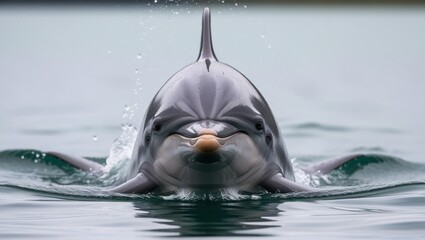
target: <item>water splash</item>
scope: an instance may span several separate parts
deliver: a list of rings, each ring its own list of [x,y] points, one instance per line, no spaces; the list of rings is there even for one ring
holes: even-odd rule
[[[225,201],[229,201],[252,200],[256,200],[261,199],[261,194],[264,194],[264,192],[257,194],[252,194],[250,193],[246,194],[242,193],[236,188],[224,188],[213,191],[209,191],[189,189],[180,189],[175,193],[168,195],[164,196],[160,196],[162,199],[167,200],[192,201],[190,202],[203,201],[212,201],[216,202]]]
[[[297,182],[304,185],[316,187],[319,186],[319,180],[317,176],[315,175],[310,174],[302,169],[302,167],[300,167],[296,158],[293,158],[289,160],[292,164],[296,181]]]
[[[140,78],[136,78],[136,87],[134,89],[134,94],[137,95],[138,95],[141,90],[143,89],[143,85],[141,80]]]
[[[139,105],[138,103],[135,103],[131,105],[126,104],[125,106],[124,104],[124,110],[122,116],[123,119],[127,120],[132,121],[138,109]]]
[[[107,184],[107,185],[111,185],[124,182],[126,178],[128,172],[128,168],[132,153],[134,144],[136,140],[137,134],[137,128],[130,124],[122,124],[122,132],[120,136],[116,139],[112,145],[110,150],[109,155],[106,160],[106,164],[104,168],[105,173],[102,177]]]

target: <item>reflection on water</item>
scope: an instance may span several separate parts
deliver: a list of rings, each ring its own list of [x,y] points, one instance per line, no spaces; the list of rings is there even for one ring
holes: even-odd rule
[[[164,228],[156,229],[152,231],[175,233],[180,236],[269,236],[274,234],[267,234],[262,232],[248,231],[251,230],[262,229],[267,228],[280,227],[280,223],[268,218],[276,216],[282,211],[277,208],[279,203],[266,200],[256,200],[228,202],[201,201],[197,202],[167,201],[162,200],[150,201],[140,201],[134,202],[134,206],[137,211],[136,218],[146,218],[161,219],[153,221],[164,224]]]

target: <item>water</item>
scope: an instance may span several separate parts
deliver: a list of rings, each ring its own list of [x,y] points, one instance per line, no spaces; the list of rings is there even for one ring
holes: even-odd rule
[[[66,239],[80,237],[102,239],[113,239],[125,237],[129,239],[174,236],[193,236],[283,238],[309,239],[318,237],[330,239],[360,238],[365,239],[422,239],[425,235],[425,176],[424,146],[425,142],[425,110],[422,106],[425,74],[425,9],[421,7],[412,8],[380,7],[331,7],[283,6],[264,7],[231,3],[211,8],[215,51],[219,60],[233,65],[253,81],[269,102],[284,134],[287,147],[295,165],[297,181],[327,190],[319,194],[262,194],[240,195],[230,190],[219,195],[179,193],[169,196],[141,195],[112,195],[101,190],[122,181],[134,138],[147,105],[160,86],[177,70],[195,60],[198,53],[201,7],[167,5],[151,6],[144,5],[78,8],[57,8],[0,7],[0,238],[8,239],[25,238],[38,239],[57,238]],[[364,167],[352,166],[325,176],[310,176],[300,169],[320,160],[341,155],[360,152],[372,154],[361,162]],[[107,165],[108,174],[98,176],[76,170],[42,154],[49,149],[87,157]]]

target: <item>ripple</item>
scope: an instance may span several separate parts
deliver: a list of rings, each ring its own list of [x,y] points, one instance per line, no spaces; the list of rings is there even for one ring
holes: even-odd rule
[[[290,125],[287,126],[288,128],[304,130],[320,130],[327,131],[346,132],[350,131],[355,130],[347,127],[346,127],[334,125],[329,125],[318,123],[312,122],[308,122],[306,123],[302,123]]]
[[[349,150],[351,152],[363,152],[361,153],[368,152],[380,152],[384,153],[389,151],[384,148],[379,146],[358,146],[360,147],[356,147]]]
[[[311,131],[337,132],[369,132],[389,134],[400,134],[403,132],[399,129],[392,128],[372,127],[364,127],[346,126],[340,125],[330,124],[315,122],[303,122],[301,123],[294,123],[286,124],[282,123],[281,126],[286,130],[290,129],[297,130],[309,130],[308,134],[312,134]]]
[[[35,128],[26,129],[24,128],[18,131],[21,133],[31,135],[40,135],[44,136],[51,135],[59,135],[68,133],[72,133],[74,134],[80,132],[85,133],[88,131],[110,132],[114,132],[120,129],[119,126],[113,125],[96,126],[92,125],[86,125],[88,126],[72,127],[54,128],[50,127],[47,129],[33,129]]]

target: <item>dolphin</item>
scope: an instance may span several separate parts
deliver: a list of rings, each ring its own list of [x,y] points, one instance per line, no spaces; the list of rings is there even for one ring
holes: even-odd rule
[[[213,49],[209,8],[204,8],[202,22],[201,45],[199,55],[196,61],[177,72],[165,83],[152,100],[146,112],[135,143],[126,182],[109,190],[114,192],[123,193],[171,192],[180,189],[199,189],[210,190],[226,188],[235,188],[241,191],[254,191],[258,189],[264,189],[271,192],[281,192],[316,191],[316,189],[295,182],[294,173],[279,127],[266,100],[250,80],[237,70],[229,65],[218,61]],[[88,171],[101,172],[102,166],[86,159],[55,152],[49,153],[77,167]],[[310,168],[312,172],[327,173],[360,155],[350,155],[322,163]]]

